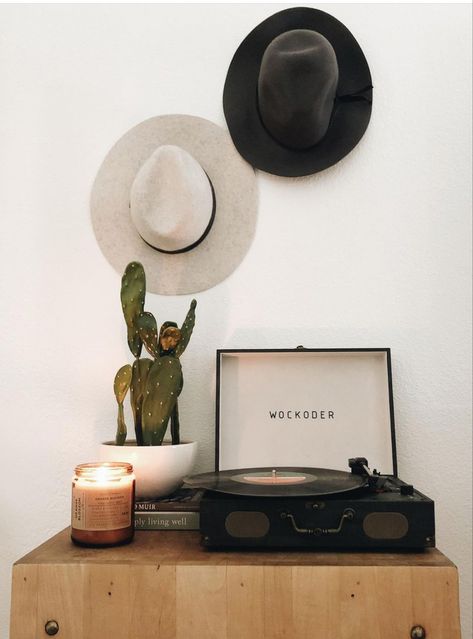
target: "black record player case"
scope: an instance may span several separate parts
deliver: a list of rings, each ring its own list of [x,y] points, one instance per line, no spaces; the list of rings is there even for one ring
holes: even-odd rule
[[[378,492],[363,488],[358,491],[327,496],[307,497],[244,497],[210,491],[206,491],[201,502],[200,524],[203,544],[208,547],[272,547],[347,550],[414,550],[435,546],[434,502],[397,478],[387,477],[384,491]]]

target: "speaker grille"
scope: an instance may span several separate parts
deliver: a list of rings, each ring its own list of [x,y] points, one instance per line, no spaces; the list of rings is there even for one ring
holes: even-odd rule
[[[226,517],[225,526],[227,533],[231,536],[237,538],[259,538],[263,537],[268,533],[270,525],[269,519],[265,513],[257,511],[233,511]]]
[[[373,539],[401,539],[407,534],[409,527],[408,521],[404,514],[396,512],[377,512],[368,514],[363,521],[363,529],[366,535]]]

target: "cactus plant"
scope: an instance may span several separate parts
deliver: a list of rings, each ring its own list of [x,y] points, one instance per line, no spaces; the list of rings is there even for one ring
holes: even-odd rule
[[[180,329],[175,322],[164,322],[158,332],[157,322],[153,314],[144,310],[146,287],[145,271],[139,262],[131,262],[126,268],[122,278],[121,299],[123,314],[126,322],[128,345],[135,358],[132,366],[128,365],[121,367],[115,378],[114,389],[119,411],[117,425],[116,444],[121,445],[125,443],[127,429],[124,418],[123,403],[127,393],[130,389],[130,402],[132,407],[137,445],[162,445],[170,421],[172,444],[180,444],[180,433],[178,399],[183,387],[182,367],[179,359],[187,347],[194,327],[196,301],[192,300],[189,311]],[[140,357],[143,344],[153,359]]]

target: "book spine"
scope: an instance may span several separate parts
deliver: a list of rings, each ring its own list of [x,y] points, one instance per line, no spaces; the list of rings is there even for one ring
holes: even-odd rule
[[[139,512],[135,511],[135,530],[199,530],[200,516],[199,512]]]
[[[197,512],[199,508],[199,504],[187,505],[178,504],[174,505],[173,503],[169,504],[158,502],[135,502],[135,512],[145,513],[150,512],[171,512],[175,509],[177,513],[190,512]]]

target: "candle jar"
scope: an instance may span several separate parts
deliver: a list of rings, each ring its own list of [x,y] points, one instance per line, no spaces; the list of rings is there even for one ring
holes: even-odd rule
[[[78,544],[88,546],[111,546],[130,542],[134,534],[134,506],[135,480],[132,464],[117,462],[98,462],[78,465],[75,469],[72,485],[71,539]]]

